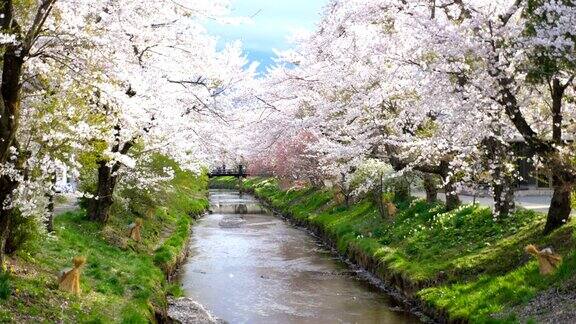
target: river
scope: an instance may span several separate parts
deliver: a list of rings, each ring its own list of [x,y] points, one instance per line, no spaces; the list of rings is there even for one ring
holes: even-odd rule
[[[190,256],[182,270],[180,279],[187,295],[202,304],[216,316],[230,323],[418,323],[418,318],[400,310],[398,306],[380,290],[359,277],[307,232],[296,228],[265,210],[254,197],[231,190],[210,190],[211,213],[194,224],[190,248]]]

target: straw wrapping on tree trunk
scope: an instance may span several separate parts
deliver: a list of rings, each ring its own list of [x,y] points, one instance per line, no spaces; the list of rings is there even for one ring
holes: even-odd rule
[[[78,256],[73,259],[74,268],[70,269],[71,268],[64,269],[60,272],[59,281],[59,289],[65,291],[79,295],[80,293],[80,269],[86,262],[86,258],[82,256]]]
[[[393,218],[395,217],[397,212],[397,208],[395,204],[391,202],[387,202],[386,204],[387,212],[389,218]]]
[[[128,226],[129,230],[129,237],[134,240],[138,242],[141,240],[141,229],[143,224],[143,220],[141,218],[137,218],[134,223],[132,223]]]
[[[547,248],[540,250],[534,245],[531,244],[525,247],[526,252],[536,257],[539,263],[540,274],[546,275],[551,274],[560,264],[562,260],[562,257],[556,254],[554,254],[551,248]]]

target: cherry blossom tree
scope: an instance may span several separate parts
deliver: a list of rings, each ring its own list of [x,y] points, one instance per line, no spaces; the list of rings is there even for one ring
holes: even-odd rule
[[[483,182],[491,187],[495,202],[495,216],[504,217],[513,209],[513,186],[518,176],[515,156],[511,152],[511,143],[521,140],[553,174],[554,193],[546,233],[566,220],[570,212],[569,197],[573,187],[573,166],[571,152],[570,127],[561,122],[572,118],[570,110],[561,105],[573,105],[567,98],[571,96],[573,77],[574,29],[574,5],[569,1],[411,1],[375,0],[371,1],[333,1],[326,7],[323,18],[315,32],[298,40],[294,51],[283,53],[283,64],[269,72],[266,83],[274,85],[264,101],[264,107],[272,107],[296,122],[283,123],[280,128],[303,126],[313,131],[318,140],[313,148],[321,153],[321,162],[337,176],[347,173],[366,159],[377,158],[394,166],[397,172],[420,171],[428,181],[431,174],[440,177],[446,193],[448,209],[459,205],[457,192],[460,186],[477,187]],[[430,201],[434,196],[433,185],[428,182]]]
[[[164,1],[153,6],[136,1],[61,1],[18,2],[4,1],[2,9],[3,78],[1,87],[3,96],[0,124],[2,158],[0,179],[3,208],[0,214],[0,263],[2,259],[12,214],[18,212],[25,216],[45,219],[49,230],[51,226],[50,205],[54,195],[54,173],[64,164],[75,174],[82,168],[78,156],[86,153],[94,155],[101,186],[93,192],[92,218],[106,221],[116,184],[122,179],[133,184],[136,179],[151,186],[170,177],[170,170],[164,170],[163,175],[145,173],[145,163],[154,153],[163,153],[178,161],[184,169],[198,170],[208,154],[200,144],[221,112],[233,106],[240,82],[253,76],[254,68],[248,68],[239,43],[216,51],[216,40],[206,33],[199,20],[204,18],[233,22],[228,16],[228,1]]]
[[[216,51],[216,42],[201,26],[200,19],[207,16],[220,17],[226,13],[225,3],[184,2],[160,1],[153,6],[136,1],[128,2],[113,2],[106,6],[100,16],[100,24],[106,35],[103,50],[110,51],[109,55],[115,58],[106,70],[112,81],[101,85],[95,103],[105,117],[110,129],[99,138],[106,143],[106,148],[99,153],[97,185],[89,209],[89,219],[107,222],[115,188],[120,176],[138,165],[131,153],[136,145],[143,145],[145,153],[162,152],[180,162],[182,166],[197,169],[201,159],[192,152],[197,151],[203,138],[201,129],[207,121],[221,119],[223,111],[230,107],[238,82],[252,77],[253,68],[244,69],[247,63],[238,44],[229,46],[221,51]]]
[[[570,215],[570,197],[574,184],[574,166],[570,148],[572,144],[567,140],[574,135],[564,133],[570,130],[563,126],[562,119],[573,119],[571,109],[564,109],[563,105],[571,105],[564,99],[573,81],[574,32],[573,27],[575,8],[573,2],[549,1],[500,1],[488,3],[481,1],[458,2],[451,10],[462,17],[458,23],[431,28],[426,36],[435,36],[430,43],[441,54],[438,65],[446,71],[467,80],[459,89],[471,99],[467,111],[478,111],[487,116],[505,114],[514,133],[542,163],[542,167],[552,173],[554,191],[545,229],[546,234],[564,223]]]
[[[37,49],[36,45],[40,34],[53,9],[56,0],[47,0],[36,2],[29,8],[16,8],[17,5],[25,6],[29,4],[14,3],[10,0],[0,2],[0,17],[1,39],[3,48],[2,73],[2,80],[0,84],[0,92],[2,96],[0,103],[0,163],[2,167],[0,174],[0,201],[2,205],[0,212],[0,265],[4,260],[4,249],[12,212],[12,193],[17,188],[22,178],[20,170],[26,158],[19,150],[20,146],[16,136],[19,127],[21,112],[21,106],[22,78],[27,60],[31,58]]]

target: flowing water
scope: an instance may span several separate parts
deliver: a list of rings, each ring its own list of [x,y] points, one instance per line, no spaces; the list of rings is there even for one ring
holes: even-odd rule
[[[397,305],[381,291],[360,278],[343,263],[306,232],[296,228],[265,210],[252,196],[229,190],[210,190],[210,197],[212,213],[200,220],[193,228],[190,257],[181,274],[181,278],[186,294],[202,304],[216,316],[230,323],[419,323],[418,319],[412,315],[399,311]]]

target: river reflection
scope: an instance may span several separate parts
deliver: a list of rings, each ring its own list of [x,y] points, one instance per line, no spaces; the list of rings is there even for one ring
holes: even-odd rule
[[[381,292],[358,278],[341,262],[306,233],[291,226],[268,212],[250,195],[240,195],[237,191],[211,190],[210,197],[212,212],[195,225],[191,241],[191,254],[188,262],[183,268],[181,279],[186,293],[208,308],[217,316],[231,323],[419,323],[418,319],[408,314],[391,310],[397,306]]]

